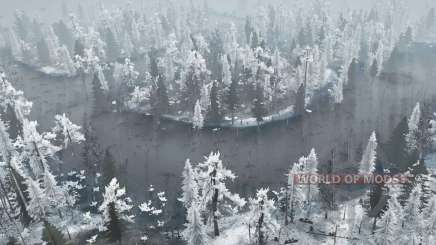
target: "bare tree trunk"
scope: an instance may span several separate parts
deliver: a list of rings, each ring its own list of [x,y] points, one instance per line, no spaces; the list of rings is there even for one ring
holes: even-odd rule
[[[214,234],[215,236],[219,236],[220,232],[219,234],[218,220],[217,211],[218,193],[218,189],[215,189],[213,198],[212,203],[213,220],[214,226]]]
[[[216,237],[220,235],[218,224],[218,218],[217,214],[218,202],[219,191],[216,187],[214,190],[214,194],[212,200],[212,211],[214,227],[214,236]],[[217,172],[216,168],[215,166],[215,170],[211,173],[213,187],[214,186],[216,185],[216,180],[215,180]]]
[[[263,211],[262,212],[259,218],[257,227],[258,233],[258,243],[259,245],[263,245],[264,243],[264,235],[262,230],[264,219],[264,215]],[[260,202],[261,210],[263,210],[263,206],[263,201]]]

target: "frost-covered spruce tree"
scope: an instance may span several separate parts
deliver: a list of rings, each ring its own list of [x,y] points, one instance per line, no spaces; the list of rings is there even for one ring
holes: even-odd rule
[[[26,182],[27,188],[27,195],[29,199],[28,205],[27,206],[27,210],[29,214],[33,219],[38,221],[44,219],[48,210],[50,204],[46,194],[45,195],[44,190],[41,186],[39,182],[34,180],[31,178],[27,178]]]
[[[42,240],[48,245],[55,245],[66,244],[66,241],[61,231],[55,226],[47,221],[44,221],[43,224],[44,224],[44,228],[42,234]]]
[[[416,185],[412,190],[403,210],[402,223],[402,233],[404,238],[405,244],[418,244],[422,243],[424,222],[424,218],[421,211],[422,207],[421,202],[422,193],[420,185]]]
[[[361,159],[359,169],[359,174],[366,175],[374,173],[375,169],[377,145],[377,141],[375,132],[372,132],[372,133],[369,139],[366,147]]]
[[[258,124],[262,122],[263,121],[263,117],[267,115],[266,103],[264,95],[264,89],[262,85],[258,82],[256,84],[255,94],[255,98],[253,99],[252,112],[253,116],[255,117]]]
[[[312,204],[317,201],[315,200],[319,193],[319,189],[317,185],[309,182],[307,186],[304,187],[306,188],[305,193],[306,197],[306,201],[308,205],[306,214],[306,218],[309,218],[311,214],[312,208]],[[318,168],[318,161],[315,149],[311,149],[310,153],[309,154],[305,159],[305,167],[304,171],[308,176],[315,175],[317,174]]]
[[[231,181],[237,177],[232,172],[224,167],[222,162],[220,159],[220,152],[215,153],[211,152],[209,156],[205,157],[205,162],[198,164],[198,180],[200,192],[199,200],[200,204],[200,209],[202,213],[207,214],[209,220],[213,222],[214,235],[219,236],[220,232],[218,222],[219,218],[224,215],[233,214],[234,210],[230,208],[232,204],[238,208],[245,206],[246,201],[237,194],[234,194],[229,191],[226,186],[226,181],[230,180]]]
[[[293,164],[289,172],[288,180],[289,196],[287,205],[289,205],[289,212],[285,212],[286,217],[285,218],[285,224],[289,215],[291,218],[291,223],[293,223],[296,216],[301,213],[301,209],[303,206],[305,199],[305,195],[304,191],[302,187],[298,182],[298,176],[304,173],[303,171],[304,167],[304,156],[298,160],[299,161]]]
[[[81,127],[72,123],[69,119],[65,114],[59,115],[55,115],[55,127],[51,130],[60,137],[63,142],[63,148],[67,148],[69,144],[76,143],[80,143],[85,140],[84,136],[80,131]]]
[[[252,227],[255,231],[255,236],[258,244],[266,244],[267,238],[272,236],[278,230],[279,226],[278,222],[274,216],[275,206],[274,200],[268,198],[269,189],[258,189],[255,198],[250,198],[248,202],[249,204],[249,220],[250,232]],[[251,237],[251,235],[248,236]]]
[[[35,121],[29,121],[26,119],[24,119],[23,124],[23,137],[20,141],[25,159],[28,159],[32,177],[38,177],[42,175],[47,164],[47,160],[53,157],[61,148],[54,145],[50,142],[57,136],[52,133],[45,133],[41,134],[36,130],[37,122]]]
[[[198,129],[198,130],[202,128],[204,123],[204,118],[202,114],[202,110],[201,105],[198,99],[197,101],[194,108],[194,112],[192,120],[193,126],[194,129]]]
[[[374,239],[377,244],[392,244],[399,240],[398,239],[402,232],[402,221],[403,209],[401,205],[398,200],[398,188],[392,187],[389,192],[390,192],[390,197],[387,205],[387,209],[381,217],[380,222],[379,221],[380,226],[375,232]]]
[[[185,240],[186,240],[188,245],[207,245],[209,240],[209,239],[206,232],[206,228],[203,223],[199,209],[198,203],[197,202],[193,202],[191,206],[188,209],[187,219],[187,223],[185,225],[186,227],[182,234],[184,239]]]
[[[182,173],[183,178],[182,185],[182,197],[178,200],[183,203],[184,207],[188,210],[194,202],[198,201],[198,186],[196,178],[197,178],[197,175],[192,166],[189,159],[187,159],[185,163],[185,166]]]
[[[105,191],[103,195],[103,201],[98,210],[102,213],[103,217],[103,224],[98,228],[102,231],[107,231],[110,238],[118,238],[115,234],[122,233],[121,222],[125,221],[126,222],[133,223],[133,216],[129,214],[132,207],[130,198],[125,196],[126,194],[125,188],[121,188],[116,178],[113,178],[110,182],[105,188]],[[116,229],[120,228],[120,230],[111,230],[111,228]]]
[[[217,82],[213,82],[212,85],[210,93],[210,104],[207,109],[206,118],[205,118],[207,122],[216,124],[220,123],[221,119],[222,119],[221,106],[219,98],[219,88]]]
[[[419,129],[419,125],[421,118],[421,109],[419,101],[415,106],[413,110],[411,115],[408,120],[408,131],[405,137],[407,144],[407,148],[409,152],[411,152],[418,149],[418,137],[417,139]]]
[[[207,77],[209,72],[206,67],[206,61],[200,53],[196,51],[191,51],[188,56],[186,63],[186,67],[184,68],[182,80],[182,87],[183,93],[182,98],[184,105],[188,108],[192,109],[197,101],[200,97],[202,87]]]
[[[64,45],[59,48],[58,47],[57,53],[58,61],[59,59],[58,67],[69,76],[73,76],[77,73],[76,72],[75,64],[71,57],[69,52],[66,46],[65,47]]]
[[[232,80],[231,67],[228,61],[227,55],[222,55],[221,59],[222,63],[222,81],[225,86],[229,86],[231,84]]]
[[[423,234],[425,234],[424,239],[424,244],[430,244],[430,241],[434,241],[436,238],[436,195],[432,195],[431,199],[429,201],[427,206],[423,211],[423,217],[425,218],[423,228]]]

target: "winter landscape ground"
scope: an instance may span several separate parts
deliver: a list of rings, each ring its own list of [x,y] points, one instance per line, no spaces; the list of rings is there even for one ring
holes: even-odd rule
[[[234,245],[315,244],[434,245],[436,240],[436,23],[435,4],[429,1],[388,0],[358,3],[350,0],[272,1],[242,0],[235,1],[193,0],[187,1],[121,0],[102,1],[42,0],[31,2],[0,0],[0,245],[25,244],[141,244]],[[319,182],[321,177],[358,178],[356,183]],[[317,181],[303,183],[305,176],[318,177]],[[367,177],[380,177],[383,181],[365,182]],[[388,181],[397,177],[403,181],[394,184]]]

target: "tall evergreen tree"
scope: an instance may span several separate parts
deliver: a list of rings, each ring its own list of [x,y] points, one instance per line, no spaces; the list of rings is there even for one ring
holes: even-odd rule
[[[159,74],[157,78],[157,82],[155,90],[155,98],[154,111],[154,115],[159,117],[163,114],[165,114],[169,112],[169,101],[166,84],[165,83],[165,77],[163,74]]]
[[[235,76],[233,76],[232,79],[232,81],[229,88],[227,92],[227,107],[231,114],[232,121],[232,125],[234,122],[235,114],[237,110],[239,107],[239,95],[239,77]]]
[[[187,218],[188,222],[189,223],[185,224],[186,227],[183,233],[183,236],[185,240],[186,240],[188,245],[204,245],[208,244],[208,240],[207,234],[198,209],[198,205],[195,201],[189,208]]]
[[[184,167],[182,175],[183,175],[182,190],[182,197],[178,200],[183,203],[184,206],[188,211],[192,204],[198,201],[198,185],[196,181],[197,175],[192,166],[189,159],[187,159],[185,163],[185,167]]]
[[[207,112],[206,117],[206,121],[209,123],[215,124],[219,123],[222,119],[221,109],[220,104],[217,82],[213,82],[213,83],[210,94],[210,105]]]
[[[108,206],[109,220],[107,221],[105,225],[107,229],[107,236],[110,242],[119,242],[119,244],[121,244],[122,238],[122,223],[117,213],[114,202],[112,202],[108,204]]]
[[[116,61],[120,56],[120,48],[119,44],[114,35],[114,34],[110,28],[106,28],[105,33],[106,49],[106,53],[108,61]]]
[[[207,215],[211,223],[213,222],[214,236],[220,236],[220,231],[218,221],[220,217],[219,214],[230,212],[229,208],[234,210],[233,208],[237,209],[243,207],[247,202],[237,194],[233,194],[226,188],[226,180],[233,180],[236,176],[229,170],[224,167],[222,162],[220,159],[220,153],[215,153],[211,152],[204,162],[199,164],[198,167],[199,174],[198,181],[200,189],[199,193],[201,193],[199,200],[203,200],[201,203],[201,212]]]
[[[267,113],[265,101],[264,94],[263,86],[259,83],[257,83],[256,86],[255,93],[255,97],[253,101],[252,112],[258,123],[262,122],[263,121],[263,117],[266,116]]]
[[[44,227],[42,235],[42,240],[48,245],[63,245],[67,244],[67,243],[63,235],[59,229],[52,224],[47,221],[44,221]]]

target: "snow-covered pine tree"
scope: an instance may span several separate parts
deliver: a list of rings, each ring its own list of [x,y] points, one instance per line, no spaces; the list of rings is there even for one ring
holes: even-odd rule
[[[55,146],[50,142],[56,137],[53,133],[45,133],[41,134],[36,130],[37,122],[35,121],[29,121],[26,119],[24,119],[23,124],[23,138],[19,140],[22,147],[24,157],[29,160],[29,164],[31,171],[31,175],[33,178],[38,177],[43,173],[47,163],[47,160],[54,157],[54,155],[63,148]]]
[[[263,86],[258,82],[257,84],[256,82],[255,97],[253,103],[252,112],[258,123],[262,122],[263,121],[263,117],[266,116],[267,112]]]
[[[219,91],[218,85],[216,81],[212,82],[212,87],[210,93],[210,104],[207,110],[206,116],[205,119],[208,123],[217,124],[221,121],[222,117],[220,101],[219,96]]]
[[[183,178],[182,185],[182,197],[179,199],[187,210],[191,207],[192,203],[197,202],[198,200],[198,185],[196,181],[197,175],[194,169],[193,169],[189,159],[187,159],[185,163],[185,166],[182,173]]]
[[[48,203],[49,200],[44,192],[44,190],[41,186],[39,182],[34,180],[31,178],[27,178],[26,182],[27,188],[27,195],[29,199],[28,205],[27,206],[27,210],[32,219],[39,221],[45,218],[47,212],[49,208],[50,203]]]
[[[407,244],[418,244],[422,243],[423,236],[424,220],[422,209],[421,200],[422,194],[420,185],[416,185],[412,190],[403,209],[402,223],[401,224],[403,241]]]
[[[294,163],[290,169],[288,178],[289,198],[287,205],[289,205],[289,211],[284,214],[291,217],[291,223],[294,223],[295,217],[301,213],[300,209],[303,205],[305,198],[305,194],[302,187],[298,182],[298,175],[303,174],[304,165],[305,157],[301,157],[298,162]],[[285,217],[285,224],[286,222],[288,217]]]
[[[184,239],[186,240],[188,245],[207,245],[209,241],[209,239],[206,232],[206,228],[203,223],[197,202],[193,202],[191,206],[188,208],[187,221],[188,221],[185,225],[186,227],[182,234]]]
[[[153,113],[155,117],[160,118],[162,114],[163,115],[168,113],[170,109],[169,99],[166,84],[165,77],[163,74],[159,74],[157,78],[157,84],[155,85],[155,89],[154,98],[155,96],[154,103],[154,107],[153,109],[154,113]]]
[[[200,53],[196,51],[191,51],[188,56],[186,61],[186,65],[183,72],[182,83],[182,100],[185,106],[191,110],[195,105],[196,101],[200,98],[201,89],[205,82],[208,76],[209,72],[206,67],[206,61]]]
[[[313,203],[316,203],[316,199],[319,193],[319,189],[317,185],[315,184],[311,184],[310,182],[305,186],[304,186],[306,198],[307,206],[306,218],[310,218]],[[317,174],[318,168],[318,161],[315,149],[311,149],[309,155],[305,158],[305,162],[304,171],[308,176],[315,175]]]
[[[231,67],[228,61],[228,59],[227,55],[222,55],[221,59],[222,65],[222,81],[224,85],[226,87],[230,85],[232,81]]]
[[[425,234],[424,239],[424,244],[430,244],[430,241],[434,241],[435,238],[436,240],[436,195],[432,195],[429,201],[427,206],[423,211],[423,216],[425,219],[423,227],[423,234]]]
[[[240,96],[239,91],[239,75],[232,77],[232,81],[227,92],[226,100],[227,104],[227,108],[231,115],[232,120],[232,124],[233,124],[235,119],[235,115],[239,107],[239,103],[240,99],[237,97]]]
[[[198,168],[198,180],[200,193],[199,197],[200,207],[200,211],[208,216],[208,219],[213,222],[214,235],[219,236],[220,232],[218,222],[219,218],[224,215],[233,213],[233,209],[229,210],[232,204],[238,208],[245,206],[246,201],[237,194],[234,194],[229,191],[226,186],[226,181],[235,179],[236,177],[231,171],[224,167],[220,157],[220,152],[215,153],[211,152],[205,159],[204,163],[199,163]]]
[[[387,209],[381,217],[379,222],[380,226],[375,232],[374,239],[377,244],[391,244],[398,240],[398,237],[401,236],[402,224],[402,215],[403,209],[401,205],[398,200],[398,188],[392,187],[389,191],[390,197],[387,205]]]
[[[119,244],[121,244],[122,238],[122,234],[123,226],[119,216],[115,207],[115,203],[111,202],[110,204],[109,202],[107,209],[108,214],[108,218],[105,224],[106,229],[106,234],[110,242],[119,242]]]
[[[76,73],[76,69],[75,64],[72,59],[69,52],[67,47],[64,45],[63,45],[57,49],[57,55],[59,62],[58,60],[59,63],[57,64],[60,69],[68,76],[74,76]]]
[[[368,143],[362,156],[362,157],[359,168],[359,174],[366,175],[374,173],[376,160],[377,142],[376,135],[373,131],[368,141]]]
[[[421,110],[420,103],[418,102],[413,109],[412,113],[408,120],[408,131],[405,137],[407,144],[407,148],[409,152],[411,152],[418,149],[418,140],[417,138],[419,129],[419,125],[421,118]]]
[[[125,196],[126,194],[125,188],[121,188],[116,178],[113,178],[110,182],[105,188],[105,191],[103,195],[103,201],[98,210],[102,213],[103,217],[103,226],[98,229],[109,232],[111,238],[118,238],[117,234],[122,233],[121,224],[119,224],[123,221],[130,223],[134,222],[133,221],[133,215],[129,214],[132,207],[130,198]],[[118,230],[109,230],[112,228],[116,229]],[[114,237],[111,233],[115,233]]]
[[[267,238],[272,237],[279,228],[279,224],[274,216],[274,212],[276,208],[274,200],[268,198],[269,188],[265,189],[261,189],[257,190],[255,198],[250,198],[248,202],[249,204],[249,215],[248,213],[249,220],[248,222],[250,227],[254,227],[252,228],[255,229],[256,244],[266,244]],[[248,236],[251,237],[251,235]]]
[[[77,125],[72,123],[69,119],[65,114],[59,115],[55,115],[55,126],[52,130],[63,142],[63,148],[67,148],[69,144],[78,143],[80,143],[85,140],[84,136],[80,131],[81,127]]]
[[[193,116],[192,120],[193,126],[194,129],[198,129],[198,130],[202,128],[204,123],[204,118],[202,114],[202,110],[201,105],[199,100],[197,100],[196,104],[195,104]]]
[[[42,240],[48,245],[58,245],[65,244],[67,243],[61,231],[55,226],[49,222],[48,221],[44,221],[43,224],[44,224],[44,228],[42,232]]]

